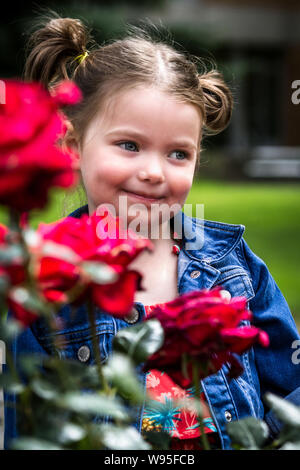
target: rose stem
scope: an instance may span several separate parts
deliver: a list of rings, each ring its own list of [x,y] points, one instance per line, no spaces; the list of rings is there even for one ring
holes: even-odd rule
[[[111,390],[104,376],[101,361],[101,354],[99,344],[97,340],[97,333],[96,328],[95,313],[93,303],[90,299],[87,302],[88,310],[88,314],[89,320],[92,336],[92,342],[98,374],[100,381],[105,393],[110,394]]]
[[[210,446],[205,432],[204,425],[202,417],[197,412],[197,416],[201,434],[200,436],[200,440],[202,444],[204,450],[210,450]],[[199,370],[198,365],[194,360],[192,364],[193,372],[193,381],[195,389],[195,397],[200,400],[200,396],[199,377]]]

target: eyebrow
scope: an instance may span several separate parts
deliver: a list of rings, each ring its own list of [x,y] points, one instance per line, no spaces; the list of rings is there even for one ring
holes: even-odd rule
[[[144,141],[148,141],[147,137],[142,133],[133,129],[127,128],[116,128],[106,134],[109,136],[115,134],[125,134],[134,138],[143,139]],[[197,148],[192,141],[186,139],[182,139],[173,140],[172,145],[180,147],[189,148],[193,149],[197,151]]]

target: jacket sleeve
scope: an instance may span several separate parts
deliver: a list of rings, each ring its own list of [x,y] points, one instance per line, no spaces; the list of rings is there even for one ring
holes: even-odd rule
[[[255,347],[255,356],[261,391],[262,399],[266,392],[270,392],[286,399],[296,404],[300,404],[300,370],[299,361],[295,360],[295,345],[300,346],[300,337],[296,325],[286,301],[266,265],[249,247],[243,238],[242,241],[242,249],[251,277],[255,294],[249,303],[249,307],[253,314],[253,324],[268,333],[270,341],[269,348]],[[264,416],[274,435],[278,434],[281,426],[271,411]]]
[[[14,363],[18,370],[20,370],[19,363],[20,356],[24,354],[36,354],[43,355],[47,354],[37,340],[30,327],[26,327],[20,334],[16,335],[12,342],[7,347],[12,357]],[[3,398],[4,396],[4,449],[9,449],[11,440],[18,436],[17,421],[17,394],[4,391]],[[3,371],[8,371],[8,366],[4,364]],[[11,316],[11,313],[8,314],[8,320]]]
[[[272,411],[269,411],[265,416],[265,420],[269,427],[270,433],[270,437],[274,439],[280,433],[281,429],[283,426],[283,424]],[[285,399],[297,406],[300,407],[300,387],[299,387],[285,397]]]

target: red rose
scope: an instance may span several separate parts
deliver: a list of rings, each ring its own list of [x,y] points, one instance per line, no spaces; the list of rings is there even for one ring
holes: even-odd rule
[[[76,104],[81,101],[82,95],[80,90],[75,84],[75,83],[69,80],[65,80],[61,82],[53,89],[52,88],[51,95],[60,107],[61,106],[68,105],[72,105]]]
[[[97,306],[111,314],[122,317],[129,312],[133,304],[135,291],[140,288],[141,274],[128,268],[129,263],[143,250],[152,246],[148,239],[139,239],[130,231],[124,231],[120,229],[119,219],[115,219],[115,225],[119,227],[118,238],[109,238],[102,240],[98,234],[98,230],[105,230],[104,221],[108,219],[95,214],[91,216],[85,214],[80,218],[67,217],[54,223],[46,224],[40,224],[36,232],[26,228],[24,235],[31,261],[30,271],[41,299],[59,305],[66,303],[79,304],[87,299],[92,299]],[[9,286],[6,297],[7,304],[12,310],[16,318],[26,326],[38,318],[35,312],[30,310],[30,302],[23,301],[26,296],[26,275],[23,259],[15,260],[8,265],[0,265],[0,274],[9,278]],[[114,275],[114,279],[109,279],[105,284],[93,276],[93,268],[100,264]],[[5,245],[8,232],[6,227],[0,225],[0,250],[2,244],[4,250],[10,245]]]
[[[251,319],[252,313],[246,309],[247,299],[242,297],[236,297],[229,301],[223,298],[221,292],[222,287],[218,286],[210,290],[195,291],[184,295],[153,310],[147,319],[154,318],[158,319],[163,326],[165,338],[161,349],[149,358],[145,366],[145,370],[154,369],[162,370],[169,374],[172,379],[184,388],[192,384],[192,361],[197,362],[201,379],[218,371],[225,362],[229,363],[231,370],[231,376],[239,376],[243,369],[241,365],[233,353],[241,354],[256,343],[267,346],[269,341],[266,333],[252,326],[237,327],[241,321]]]
[[[24,83],[16,81],[4,80],[5,86],[5,104],[0,104],[0,203],[21,211],[26,211],[36,208],[41,208],[45,206],[48,196],[48,192],[51,187],[71,187],[76,181],[76,176],[73,170],[73,161],[70,150],[67,154],[58,144],[58,139],[62,137],[65,131],[64,118],[57,105],[68,104],[67,90],[62,89],[62,95],[59,94],[59,88],[53,98],[39,83]],[[74,102],[74,88],[69,85],[68,89],[72,96],[69,101]],[[78,91],[77,98],[81,95]]]
[[[139,273],[128,269],[128,264],[143,250],[152,246],[148,239],[138,239],[129,231],[118,230],[117,234],[118,238],[112,238],[100,239],[97,231],[105,229],[104,224],[108,217],[100,216],[95,213],[91,216],[84,214],[80,219],[68,217],[53,224],[40,224],[37,232],[42,238],[41,248],[43,251],[43,243],[55,243],[57,247],[62,246],[66,250],[70,250],[70,261],[68,261],[68,251],[62,260],[58,249],[55,257],[55,246],[51,255],[46,256],[41,250],[42,254],[37,277],[44,295],[49,301],[60,300],[65,301],[69,290],[79,285],[79,295],[74,299],[74,303],[82,302],[86,298],[92,298],[93,302],[102,309],[116,316],[124,316],[129,312],[133,304],[135,291],[140,288],[141,277]],[[90,268],[99,263],[107,267],[114,276],[113,281],[102,284],[89,275],[86,262]],[[119,228],[119,219],[114,219]]]
[[[8,229],[5,225],[1,224],[0,225],[0,244],[4,243],[5,241],[5,237],[8,231]]]

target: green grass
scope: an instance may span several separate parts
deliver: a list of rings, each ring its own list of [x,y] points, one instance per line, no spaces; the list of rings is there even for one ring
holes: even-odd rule
[[[300,186],[296,184],[273,183],[260,183],[248,182],[238,183],[219,181],[199,181],[194,183],[192,190],[186,202],[194,204],[199,203],[204,203],[204,215],[206,219],[245,225],[244,237],[252,250],[265,261],[276,282],[287,300],[296,321],[300,325],[300,252],[299,247],[300,235]],[[36,227],[39,221],[50,222],[62,217],[62,207],[64,196],[64,192],[53,192],[51,202],[45,211],[33,212],[31,220],[32,226]],[[7,216],[3,210],[0,214],[0,222],[7,222]]]
[[[62,190],[51,190],[50,193],[49,202],[47,206],[44,210],[35,210],[31,211],[30,216],[30,224],[33,228],[37,228],[38,224],[41,222],[49,223],[59,219],[66,215],[72,211],[72,209],[64,212],[64,208],[65,200],[75,208],[80,206],[79,200],[75,192],[74,194],[70,193],[68,194]],[[0,209],[0,223],[8,223],[8,213],[2,206]]]
[[[204,203],[204,219],[245,225],[244,237],[252,250],[265,261],[276,282],[287,300],[296,321],[300,324],[300,252],[299,248],[300,234],[300,186],[296,184],[276,183],[237,183],[218,181],[203,181],[199,180],[194,186],[186,202],[194,204],[199,203]]]

